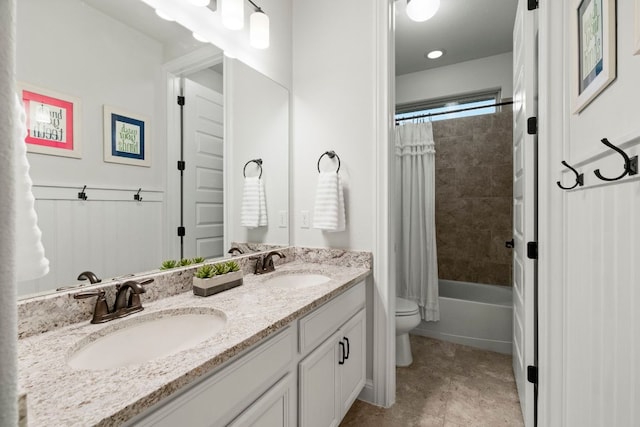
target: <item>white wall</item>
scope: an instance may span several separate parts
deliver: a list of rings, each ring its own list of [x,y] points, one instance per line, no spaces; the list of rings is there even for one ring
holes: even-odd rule
[[[500,89],[503,98],[511,98],[513,90],[512,77],[512,52],[502,54],[433,69],[396,76],[396,105],[426,100],[470,94],[490,90]]]
[[[385,208],[388,188],[379,193],[376,187],[388,185],[387,154],[390,104],[388,60],[393,56],[389,40],[391,4],[388,0],[323,1],[296,0],[293,5],[293,55],[292,150],[292,208],[290,216],[292,221],[292,244],[299,246],[340,248],[374,252],[374,277],[367,278],[367,385],[361,397],[381,405],[391,405],[395,399],[395,372],[390,354],[394,333],[392,328],[394,291],[390,290],[387,248],[379,243],[387,241],[385,215],[379,215]],[[319,158],[326,150],[335,150],[341,161],[340,175],[344,182],[346,213],[346,232],[328,233],[309,228],[302,228],[301,211],[309,211],[312,223],[316,185],[318,177],[317,164]],[[321,168],[330,171],[336,164],[325,156]]]
[[[562,158],[585,174],[585,186],[571,192],[562,192],[563,202],[557,205],[565,222],[564,241],[564,280],[559,291],[564,293],[563,328],[554,327],[562,334],[564,358],[562,369],[564,403],[562,419],[557,424],[590,426],[609,425],[638,425],[640,421],[638,398],[640,394],[640,371],[637,366],[640,349],[640,316],[636,315],[640,299],[639,285],[640,281],[640,244],[638,238],[640,231],[640,177],[627,177],[615,183],[602,183],[592,172],[598,167],[605,176],[614,177],[622,172],[623,159],[598,141],[605,136],[632,156],[640,153],[640,106],[637,102],[640,96],[640,55],[634,55],[634,4],[632,0],[619,0],[617,4],[617,79],[580,114],[573,114],[570,103],[565,103],[565,119],[566,131],[562,157],[554,158],[548,169],[559,178],[563,169],[559,162]],[[564,57],[569,58],[574,49],[569,43],[568,20],[575,14],[566,1],[564,12]],[[564,96],[569,99],[570,85],[575,79],[568,60],[564,73]],[[571,182],[571,174],[564,173],[563,179],[567,185]],[[554,256],[553,251],[563,248],[551,248],[550,258]]]
[[[17,80],[79,98],[81,103],[80,136],[82,147],[82,159],[76,159],[30,153],[31,175],[36,184],[62,184],[76,187],[102,185],[108,185],[114,188],[133,188],[162,189],[166,161],[164,155],[165,137],[163,116],[164,106],[160,69],[162,62],[162,46],[157,42],[97,11],[75,0],[61,0],[54,2],[43,0],[23,0],[18,2],[17,51]],[[103,162],[103,108],[105,104],[148,116],[151,120],[152,128],[147,142],[151,152],[151,168],[123,165]]]
[[[226,163],[234,173],[226,175],[229,192],[227,199],[230,204],[231,211],[237,214],[228,216],[228,231],[227,242],[263,242],[271,244],[289,245],[289,226],[280,227],[280,212],[288,217],[289,201],[289,92],[283,87],[238,60],[227,60],[226,65],[228,99],[225,137],[234,142],[227,146]],[[262,158],[262,176],[265,192],[268,225],[251,229],[241,226],[240,219],[243,190],[243,167],[249,160]],[[259,169],[255,163],[250,163],[246,168],[247,176],[257,176]]]
[[[302,0],[294,2],[293,49],[293,204],[293,244],[300,246],[324,247],[372,250],[374,239],[373,233],[374,189],[375,128],[373,110],[375,103],[374,78],[376,74],[373,2],[362,0],[347,2]],[[319,156],[327,150],[335,150],[341,160],[340,174],[344,182],[347,230],[339,233],[326,233],[319,230],[301,228],[301,210],[309,211],[312,217],[318,173],[316,166]],[[329,171],[334,165],[325,156],[322,167]]]

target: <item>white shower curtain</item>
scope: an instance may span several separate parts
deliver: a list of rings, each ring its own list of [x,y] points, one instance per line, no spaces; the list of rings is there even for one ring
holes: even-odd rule
[[[431,121],[422,123],[407,123],[396,127],[395,141],[396,149],[396,193],[399,205],[396,211],[400,219],[397,254],[397,296],[415,301],[419,305],[422,319],[429,321],[439,321],[438,279],[435,222],[435,151]]]

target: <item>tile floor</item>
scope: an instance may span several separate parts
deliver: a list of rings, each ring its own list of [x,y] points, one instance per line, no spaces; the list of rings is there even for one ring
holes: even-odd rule
[[[450,427],[472,427],[524,426],[511,365],[511,356],[477,349],[424,337],[411,335],[411,342],[414,361],[409,368],[397,368],[397,381],[396,404],[387,410],[357,400],[343,420],[341,426],[392,427],[429,427],[433,426]]]

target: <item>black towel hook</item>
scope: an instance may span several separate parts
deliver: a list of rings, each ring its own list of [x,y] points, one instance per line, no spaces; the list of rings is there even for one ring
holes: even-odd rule
[[[320,171],[320,162],[322,158],[326,155],[330,158],[333,159],[333,158],[337,158],[338,162],[338,167],[335,173],[339,172],[341,165],[340,159],[338,155],[332,150],[323,153],[318,160],[317,167],[319,173]]]
[[[85,192],[87,185],[84,185],[84,186],[81,192],[78,193],[78,199],[83,200],[87,200],[88,197],[87,196]]]
[[[576,176],[576,182],[573,186],[569,187],[566,187],[562,185],[560,181],[557,181],[558,188],[559,187],[564,190],[570,190],[575,188],[579,186],[583,186],[584,184],[584,174],[582,173],[578,173],[578,171],[571,166],[565,161],[563,160],[561,163],[572,171]]]
[[[254,159],[250,160],[246,163],[245,164],[243,170],[243,175],[246,179],[246,168],[249,163],[256,163],[260,170],[260,173],[258,177],[260,179],[262,175],[262,163],[263,163],[262,159],[258,158],[259,159]]]
[[[624,172],[619,176],[615,178],[609,178],[605,177],[601,174],[599,169],[595,169],[594,173],[598,178],[604,181],[616,181],[621,179],[627,175],[631,176],[638,174],[638,157],[637,155],[631,158],[622,150],[609,142],[607,138],[603,138],[601,141],[603,144],[609,147],[619,153],[624,159],[625,163],[624,168]]]
[[[143,200],[141,196],[140,195],[141,189],[140,187],[138,191],[133,197],[135,201],[141,201]]]

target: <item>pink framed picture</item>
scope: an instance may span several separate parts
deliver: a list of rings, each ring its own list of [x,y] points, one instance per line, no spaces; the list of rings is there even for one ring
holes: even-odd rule
[[[27,135],[26,140],[28,152],[76,158],[81,158],[81,147],[79,129],[79,122],[80,102],[77,98],[19,82],[18,86],[26,113]]]

